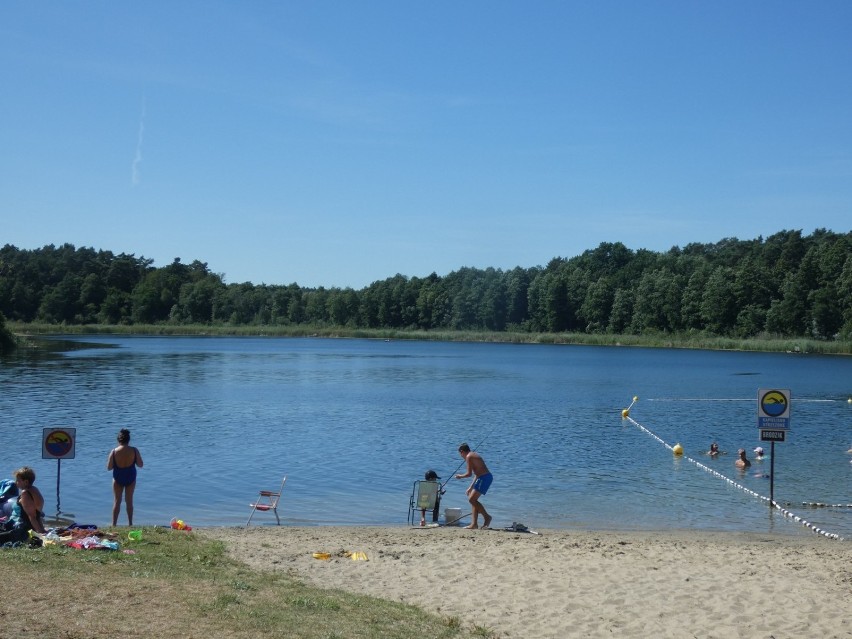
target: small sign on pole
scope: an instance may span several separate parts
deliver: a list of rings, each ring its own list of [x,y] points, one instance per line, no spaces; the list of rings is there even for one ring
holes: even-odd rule
[[[787,430],[788,429],[766,429],[760,428],[760,441],[767,442],[784,442]]]
[[[42,455],[43,459],[57,459],[57,476],[56,493],[57,497],[56,514],[55,518],[57,523],[60,521],[60,516],[62,513],[60,505],[60,493],[61,463],[62,459],[74,459],[75,455],[75,450],[76,428],[57,427],[57,428],[43,428]],[[73,513],[63,513],[68,516],[73,518]]]
[[[787,389],[760,389],[758,392],[758,424],[759,428],[774,429],[787,429],[790,425],[790,391]]]
[[[75,442],[76,428],[43,428],[43,436],[42,459],[73,459],[75,456]]]
[[[775,505],[774,494],[775,466],[775,443],[785,441],[790,425],[791,393],[789,389],[759,389],[757,400],[758,407],[757,411],[760,440],[770,442],[770,497],[769,504],[771,509]]]

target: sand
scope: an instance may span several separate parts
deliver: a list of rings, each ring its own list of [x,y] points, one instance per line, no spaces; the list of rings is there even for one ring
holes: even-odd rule
[[[197,532],[225,541],[232,556],[258,569],[284,571],[316,586],[341,589],[412,604],[461,621],[466,627],[482,627],[502,638],[621,637],[668,637],[729,638],[852,637],[852,543],[819,537],[690,532],[606,532],[542,531],[537,535],[496,530],[466,530],[458,528],[258,526],[247,528],[208,528]],[[368,561],[353,561],[344,552],[365,552]],[[314,552],[331,553],[330,561],[314,559]]]

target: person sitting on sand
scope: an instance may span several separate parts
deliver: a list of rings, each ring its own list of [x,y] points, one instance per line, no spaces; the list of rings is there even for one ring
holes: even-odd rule
[[[741,448],[738,451],[739,458],[736,460],[735,465],[738,468],[747,468],[751,466],[751,462],[746,458],[746,453],[745,449]]]
[[[465,528],[470,529],[479,529],[478,518],[481,513],[483,517],[483,529],[489,529],[492,518],[479,501],[480,496],[486,494],[492,482],[493,477],[480,454],[472,451],[467,443],[459,445],[459,453],[466,460],[467,468],[465,474],[455,474],[456,480],[474,476],[474,480],[466,491],[472,510],[472,523]]]
[[[28,540],[30,529],[42,534],[46,532],[42,522],[43,515],[44,499],[38,488],[34,487],[35,473],[32,468],[25,466],[15,471],[14,476],[19,493],[14,505],[9,519],[0,526],[0,544],[12,542],[24,542]]]

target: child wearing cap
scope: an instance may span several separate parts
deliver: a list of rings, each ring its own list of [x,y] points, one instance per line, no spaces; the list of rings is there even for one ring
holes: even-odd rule
[[[762,461],[764,458],[765,452],[763,448],[761,447],[756,447],[753,451],[756,455],[755,459],[758,461]]]
[[[435,506],[433,510],[433,522],[437,522],[438,520],[440,509],[440,498],[444,491],[441,488],[439,483],[436,497]],[[440,478],[435,471],[430,469],[425,474],[425,480],[435,482],[437,483]],[[421,515],[420,526],[425,526],[426,509],[421,509]]]

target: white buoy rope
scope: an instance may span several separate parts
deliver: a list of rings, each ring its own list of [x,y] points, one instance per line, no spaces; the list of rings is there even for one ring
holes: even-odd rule
[[[840,503],[834,504],[815,502],[801,502],[801,506],[805,507],[814,508],[852,508],[852,504],[846,504]],[[785,502],[784,506],[790,506],[793,504],[789,502]]]
[[[842,541],[844,539],[837,534],[828,532],[815,525],[785,508],[777,502],[772,502],[772,506],[786,517],[818,534],[830,539]],[[683,458],[705,471],[716,477],[725,481],[732,486],[752,496],[768,503],[770,498],[760,494],[738,483],[715,470],[686,455],[682,455]],[[650,436],[672,452],[674,448],[650,430],[639,423],[629,416],[629,409],[625,409],[622,413],[622,417]]]

